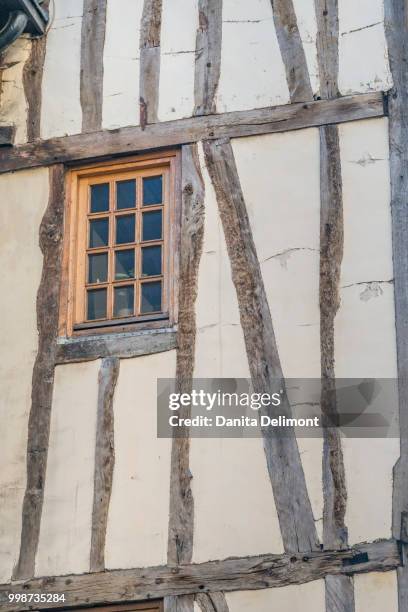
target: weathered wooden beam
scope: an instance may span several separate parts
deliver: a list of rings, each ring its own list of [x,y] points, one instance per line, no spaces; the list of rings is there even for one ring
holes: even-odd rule
[[[305,54],[298,27],[296,15],[292,0],[271,0],[274,20],[277,36],[282,58],[285,68],[286,76],[291,102],[309,101],[313,99],[313,93]]]
[[[334,322],[340,303],[339,289],[344,236],[342,189],[339,136],[337,126],[324,126],[320,130],[321,213],[320,218],[320,337],[322,383],[321,388],[321,410],[329,419],[337,415],[334,358]],[[347,496],[344,465],[340,433],[335,427],[329,427],[324,430],[323,470],[324,511],[323,516],[323,546],[328,549],[337,549],[347,545],[347,531],[345,523]]]
[[[177,347],[177,336],[176,331],[169,329],[165,330],[150,330],[141,334],[134,333],[114,335],[86,336],[67,340],[57,345],[56,364],[63,364],[90,361],[111,356],[115,356],[122,359],[135,357],[168,351]]]
[[[321,411],[329,419],[337,416],[337,406],[335,384],[335,363],[334,332],[335,318],[340,305],[340,295],[339,290],[344,241],[343,202],[340,148],[338,125],[327,125],[320,127],[320,189],[321,199],[320,222],[320,281],[319,285],[321,375],[322,379],[321,392]],[[345,470],[340,432],[334,427],[324,429],[322,473],[324,506],[323,511],[323,548],[331,550],[348,546],[348,534],[345,520],[347,497]],[[338,0],[315,0],[315,8],[317,23],[318,60],[320,84],[320,96],[324,98],[339,97],[338,80],[338,39],[339,33]],[[328,576],[325,581],[326,612],[354,612],[354,585],[352,579],[342,576]]]
[[[42,98],[42,87],[43,71],[45,58],[47,38],[45,35],[41,37],[32,39],[30,55],[24,66],[23,73],[23,83],[27,106],[27,139],[29,143],[40,138]],[[48,9],[49,0],[45,0],[43,4],[43,9]]]
[[[195,312],[195,304],[197,296],[198,270],[202,251],[204,231],[204,186],[199,164],[197,145],[185,145],[182,150],[182,216],[181,229],[179,290],[176,381],[177,390],[181,393],[191,392],[195,358],[196,319]],[[192,558],[194,517],[194,502],[191,487],[191,474],[189,466],[190,438],[186,435],[181,437],[174,437],[172,443],[168,546],[168,564],[190,563]],[[180,413],[180,417],[188,418],[191,408],[186,405]],[[183,432],[188,433],[188,428],[182,427]]]
[[[353,576],[343,575],[330,575],[325,577],[325,590],[326,610],[329,612],[354,612],[355,608]]]
[[[36,143],[18,146],[10,150],[0,150],[0,173],[27,168],[48,165],[55,163],[69,163],[95,159],[100,159],[140,152],[154,148],[167,147],[188,143],[225,137],[238,137],[281,132],[382,116],[386,114],[383,93],[375,92],[331,100],[323,100],[307,103],[292,104],[260,109],[189,118],[146,126],[145,131],[140,127],[131,127],[113,130],[55,138]]]
[[[105,544],[109,506],[112,488],[114,464],[115,463],[113,397],[119,373],[120,362],[117,357],[107,357],[102,360],[98,378],[98,385],[97,426],[95,448],[94,489],[91,537],[90,572],[105,571]]]
[[[339,551],[317,551],[307,554],[265,555],[178,566],[145,568],[125,570],[107,571],[99,573],[42,578],[0,585],[0,600],[2,612],[20,612],[37,609],[33,603],[20,601],[8,604],[8,593],[65,593],[65,602],[47,602],[47,609],[63,609],[80,605],[92,606],[108,602],[113,603],[137,601],[205,592],[228,592],[240,590],[255,590],[301,584],[324,578],[329,575],[343,575],[350,576],[363,573],[393,570],[401,565],[398,543],[392,539],[354,546],[350,549]]]
[[[254,390],[258,393],[274,393],[284,389],[284,379],[271,316],[259,262],[230,141],[205,141],[204,145],[207,167],[215,190],[232,270],[232,279],[235,285],[250,371]],[[290,552],[317,550],[319,545],[314,520],[294,430],[289,428],[284,436],[273,429],[269,430],[262,428],[264,447],[269,475],[272,487],[285,551]],[[287,417],[292,416],[287,398],[279,407]],[[260,411],[272,417],[270,409],[264,408]]]
[[[323,98],[335,98],[339,96],[338,81],[339,52],[338,43],[339,31],[338,0],[314,0],[318,32],[317,33],[317,52],[320,80],[320,96]]]
[[[195,599],[202,612],[229,612],[228,605],[224,593],[215,592],[213,593],[198,593],[195,597]]]
[[[140,31],[140,77],[139,81],[140,109],[140,124],[143,130],[148,123],[155,123],[158,119],[159,88],[160,72],[160,43],[162,8],[162,0],[144,0],[141,28]]]
[[[0,126],[0,147],[9,147],[13,145],[14,144],[15,134],[16,131],[15,126]]]
[[[216,112],[215,98],[218,87],[220,75],[221,57],[222,27],[222,0],[199,0],[199,23],[197,31],[196,40],[195,75],[194,88],[195,106],[194,115],[200,115],[212,114]]]
[[[385,0],[385,26],[390,64],[394,85],[389,97],[389,133],[390,155],[391,200],[395,313],[398,375],[400,444],[400,457],[394,468],[393,499],[393,534],[402,541],[402,553],[405,563],[398,571],[398,591],[400,612],[408,609],[408,539],[407,535],[408,497],[408,320],[408,284],[407,280],[408,262],[408,78],[406,70],[408,59],[408,6],[404,0]]]
[[[33,370],[32,381],[31,407],[28,426],[27,459],[27,481],[22,512],[22,526],[19,558],[12,577],[18,579],[31,578],[34,574],[35,560],[38,544],[45,485],[55,364],[56,342],[58,330],[59,290],[60,286],[63,233],[63,225],[65,173],[62,165],[50,167],[50,183],[49,202],[40,227],[40,247],[43,254],[43,266],[41,280],[37,295],[38,352]]]
[[[84,0],[81,39],[81,63],[80,96],[82,112],[82,132],[93,132],[101,129],[102,121],[103,87],[103,55],[105,39],[107,0]]]

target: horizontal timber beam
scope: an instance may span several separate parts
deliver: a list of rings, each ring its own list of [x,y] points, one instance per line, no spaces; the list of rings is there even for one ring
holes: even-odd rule
[[[152,330],[138,334],[134,333],[99,336],[89,336],[79,337],[57,344],[56,357],[56,364],[59,365],[70,363],[76,363],[100,359],[113,356],[122,359],[131,358],[163,352],[177,348],[177,342],[176,331],[169,329],[163,330]]]
[[[158,148],[226,137],[239,137],[281,132],[383,116],[386,114],[386,98],[381,91],[334,99],[284,105],[253,110],[194,117],[148,125],[143,129],[139,126],[54,138],[18,146],[10,150],[0,150],[0,173],[58,163],[70,163],[136,153],[149,149]]]
[[[27,602],[8,603],[8,594],[57,593],[65,595],[65,602],[46,602],[47,609],[64,608],[85,605],[89,606],[105,603],[122,603],[197,593],[263,589],[303,583],[324,578],[329,575],[350,575],[375,571],[388,571],[399,567],[401,563],[398,543],[394,539],[353,546],[347,550],[259,556],[229,559],[196,564],[126,570],[108,571],[90,574],[40,578],[0,585],[0,602],[2,612],[22,612],[28,610],[38,610],[38,604]]]

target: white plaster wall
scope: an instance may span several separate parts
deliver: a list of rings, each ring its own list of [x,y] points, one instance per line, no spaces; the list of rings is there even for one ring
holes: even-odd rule
[[[315,4],[314,0],[292,0],[296,14],[298,27],[306,58],[313,93],[316,94],[319,90],[320,86],[319,75],[317,49],[317,23],[315,9]]]
[[[339,0],[339,87],[342,94],[347,94],[372,91],[388,90],[392,85],[384,27],[384,0],[362,0],[358,2],[351,0]]]
[[[49,446],[40,536],[35,568],[37,576],[48,576],[88,572],[91,538],[97,403],[99,361],[85,363],[73,364],[56,367],[55,375]]]
[[[319,248],[320,236],[320,187],[319,164],[319,130],[310,129],[289,133],[239,139],[232,140],[234,153],[266,290],[284,375],[288,378],[320,378]],[[318,532],[320,532],[323,503],[321,472],[322,439],[299,438],[298,443],[310,498]]]
[[[289,95],[284,66],[281,56],[274,25],[270,0],[257,0],[249,2],[245,0],[223,0],[223,18],[221,71],[217,102],[217,112],[222,112],[264,107],[277,104],[284,104],[289,102]]]
[[[0,564],[0,583],[8,582],[18,557],[21,531],[21,512],[26,480],[26,452],[28,419],[31,403],[31,381],[38,340],[36,324],[36,296],[42,272],[42,256],[38,244],[38,235],[40,223],[48,202],[48,169],[38,169],[0,176],[0,255],[2,263],[2,296],[0,302],[0,344],[7,358],[0,361],[0,416],[2,424],[2,438],[0,448]]]
[[[158,116],[160,121],[166,121],[191,116],[194,108],[194,80],[196,35],[198,24],[198,0],[163,0],[163,7],[161,37],[161,56],[159,102]]]
[[[143,0],[107,0],[107,11],[104,53],[103,110],[102,128],[111,129],[123,126],[139,124],[139,86],[140,64],[140,30],[143,8]]]
[[[358,574],[354,576],[355,608],[355,612],[384,612],[385,609],[388,612],[398,612],[398,597],[397,574],[394,570],[389,572],[381,573],[376,572],[367,574]]]
[[[156,378],[174,378],[176,365],[176,351],[170,351],[163,353],[121,361],[119,377],[114,398],[115,464],[106,538],[105,561],[107,569],[139,567],[165,564],[167,559],[169,496],[171,451],[171,439],[157,439],[156,430]]]
[[[274,611],[285,612],[325,612],[325,589],[323,580],[317,580],[306,584],[277,588],[252,591],[239,591],[225,594],[230,612],[246,612],[250,610],[254,612],[270,612]]]
[[[335,322],[335,368],[337,377],[362,377],[395,378],[397,373],[394,313],[390,197],[388,151],[388,123],[386,119],[376,119],[341,125],[340,130],[344,217],[344,255],[341,270],[341,304]],[[346,519],[350,543],[391,536],[392,468],[399,455],[399,441],[395,439],[345,439],[343,444],[348,496]]]
[[[48,34],[42,87],[41,126],[41,138],[48,138],[56,136],[62,136],[81,132],[82,120],[82,114],[80,102],[80,77],[81,31],[83,7],[83,0],[54,0],[55,9],[53,22]]]
[[[2,60],[3,69],[0,81],[1,86],[0,97],[0,125],[16,125],[15,144],[20,144],[26,142],[27,138],[27,105],[23,83],[23,75],[24,65],[29,57],[31,48],[31,41],[25,35],[19,39],[4,52]]]
[[[225,558],[229,556],[283,551],[272,490],[267,471],[265,456],[260,439],[201,439],[193,438],[191,442],[190,466],[193,476],[192,485],[195,504],[195,528],[193,558],[195,562]],[[249,377],[249,372],[235,289],[232,280],[225,242],[214,191],[201,153],[201,167],[205,183],[205,223],[203,251],[199,271],[197,307],[197,332],[194,377]]]

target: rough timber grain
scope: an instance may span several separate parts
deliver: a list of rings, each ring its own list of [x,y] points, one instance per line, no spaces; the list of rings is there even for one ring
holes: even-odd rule
[[[148,123],[155,123],[157,119],[159,96],[160,64],[160,40],[162,9],[162,0],[144,0],[142,19],[140,34],[140,78],[139,82],[140,92],[140,124],[143,130]]]
[[[320,96],[323,98],[335,98],[339,96],[338,83],[339,49],[338,51],[339,26],[338,9],[338,0],[314,0],[318,31],[317,36],[317,51],[320,80]]]
[[[259,393],[272,393],[284,388],[283,375],[270,312],[258,259],[231,145],[224,141],[204,142],[204,148],[207,165],[216,194],[232,270],[232,278],[236,289],[248,359],[254,390]],[[285,551],[291,552],[316,550],[319,546],[311,507],[296,439],[293,429],[284,436],[278,435],[274,429],[263,428],[264,448]],[[280,409],[290,417],[291,411],[286,399]],[[264,409],[268,417],[273,415]]]
[[[339,139],[337,126],[325,126],[320,129],[321,214],[320,219],[320,323],[321,373],[322,378],[321,393],[321,410],[324,415],[336,417],[337,412],[335,386],[334,347],[334,322],[340,303],[339,287],[344,237],[343,210]],[[323,522],[323,544],[326,549],[335,550],[347,545],[347,531],[344,520],[346,510],[347,496],[342,448],[339,432],[335,427],[329,427],[324,429],[323,472],[324,507]]]
[[[43,72],[46,49],[46,36],[32,39],[30,55],[28,60],[25,64],[23,72],[23,83],[27,106],[27,139],[29,143],[40,138],[41,109],[42,97],[42,84]],[[49,0],[47,0],[43,3],[42,7],[48,10]]]
[[[144,151],[154,148],[175,146],[181,144],[225,137],[238,137],[280,132],[384,116],[386,113],[383,94],[376,92],[336,99],[286,105],[248,111],[243,111],[190,118],[150,125],[144,130],[140,127],[131,127],[113,130],[55,138],[6,150],[0,149],[0,173],[14,170],[66,162],[82,162],[86,160],[110,158]]]
[[[313,100],[313,93],[305,54],[298,27],[296,15],[292,0],[271,0],[274,20],[277,36],[282,58],[285,68],[286,76],[291,102],[298,102]]]
[[[224,593],[216,592],[212,593],[198,593],[195,598],[196,601],[202,612],[229,612],[228,605]]]
[[[28,428],[27,459],[27,481],[22,512],[22,527],[19,559],[13,573],[13,579],[31,578],[34,574],[35,559],[38,543],[43,501],[48,449],[56,351],[56,341],[58,330],[58,311],[63,233],[64,191],[64,168],[60,165],[50,167],[50,184],[49,203],[40,227],[40,247],[43,254],[43,267],[41,280],[37,296],[38,351],[33,370],[31,404]]]
[[[98,394],[96,442],[95,449],[94,490],[92,520],[91,547],[90,556],[90,572],[96,572],[105,571],[105,543],[109,506],[112,488],[113,472],[115,460],[114,443],[114,425],[113,398],[119,372],[120,360],[116,357],[107,357],[102,360],[98,380],[99,387]]]
[[[0,586],[0,598],[2,612],[22,612],[33,606],[28,603],[9,604],[6,597],[9,592],[40,593],[65,593],[66,602],[53,602],[46,605],[51,609],[72,607],[84,605],[89,606],[101,604],[106,602],[117,603],[143,600],[205,592],[227,592],[243,590],[254,590],[300,584],[324,578],[329,575],[351,575],[370,572],[392,570],[400,566],[401,561],[397,541],[388,540],[357,545],[348,550],[338,551],[319,551],[303,554],[264,555],[254,557],[234,558],[197,564],[112,571],[89,574],[42,578],[21,582],[15,582]]]
[[[182,150],[182,213],[180,250],[179,307],[178,320],[176,381],[177,391],[181,393],[191,392],[194,366],[196,327],[195,305],[197,293],[198,269],[202,251],[204,230],[204,185],[199,166],[197,145],[185,145]],[[174,437],[172,443],[168,547],[168,564],[190,563],[192,558],[194,517],[194,503],[191,487],[191,475],[189,464],[190,441],[188,435],[181,437]],[[190,407],[184,407],[179,416],[185,418],[189,416]]]
[[[81,64],[80,95],[82,111],[82,132],[93,132],[101,129],[102,121],[103,81],[103,55],[105,39],[107,0],[84,0],[81,39]]]
[[[402,544],[402,555],[405,562],[403,567],[398,569],[399,611],[408,610],[408,540],[403,536],[406,531],[406,518],[408,510],[408,335],[408,285],[407,281],[408,259],[408,176],[407,171],[408,159],[408,77],[406,68],[408,60],[408,8],[405,0],[385,0],[385,25],[390,63],[394,86],[390,93],[389,104],[389,126],[392,224],[393,244],[394,290],[398,372],[400,443],[400,457],[394,468],[393,513],[393,533],[396,538],[405,540]]]
[[[57,347],[56,363],[60,364],[90,361],[111,356],[115,356],[122,359],[135,357],[168,351],[176,348],[177,344],[176,332],[170,328],[165,330],[157,330],[141,333],[118,334],[80,337],[59,343]]]
[[[192,612],[194,609],[194,595],[182,595],[178,596],[173,596],[165,597],[163,603],[163,612]]]
[[[199,9],[199,23],[196,38],[195,79],[194,83],[195,105],[194,115],[205,115],[214,113],[216,110],[216,102],[215,98],[217,91],[220,77],[221,55],[222,29],[222,0],[199,0],[198,11]]]
[[[332,125],[320,126],[320,177],[321,203],[320,226],[320,285],[319,289],[320,313],[321,385],[321,412],[328,417],[337,415],[335,387],[334,338],[334,322],[340,303],[339,288],[344,239],[343,205],[340,149],[338,126]],[[329,427],[324,430],[323,461],[322,465],[324,502],[323,517],[323,545],[325,549],[335,549],[346,547],[348,535],[345,520],[347,494],[341,438],[338,429]],[[324,98],[333,98],[339,96],[338,81],[339,52],[338,47],[339,26],[338,13],[338,0],[315,0],[315,6],[318,30],[317,38],[320,85],[320,96]],[[343,577],[332,576],[325,580],[326,612],[354,612],[354,582]]]
[[[331,575],[325,577],[325,587],[326,609],[331,612],[354,612],[355,608],[354,589],[353,579],[351,576],[343,575]]]

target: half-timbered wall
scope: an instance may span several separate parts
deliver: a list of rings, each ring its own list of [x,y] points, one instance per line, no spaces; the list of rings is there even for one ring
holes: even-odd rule
[[[176,378],[185,386],[192,377],[251,377],[257,388],[271,384],[264,370],[291,378],[348,377],[397,378],[406,369],[406,263],[405,193],[398,180],[408,156],[405,111],[399,96],[408,86],[398,64],[403,56],[407,9],[403,0],[50,0],[51,25],[46,38],[32,42],[25,36],[8,49],[1,62],[0,127],[15,125],[14,148],[0,149],[1,360],[0,584],[0,593],[27,581],[26,589],[68,591],[70,606],[165,598],[165,610],[227,611],[402,612],[408,608],[404,515],[408,511],[406,442],[395,439],[289,439],[281,448],[271,439],[162,440],[156,439],[156,378]],[[179,327],[139,339],[126,333],[108,345],[97,338],[82,349],[58,335],[58,299],[61,277],[65,163],[136,153],[171,145],[182,146]],[[403,407],[407,390],[400,384],[400,402]],[[401,416],[402,438],[408,427]],[[282,116],[290,106],[294,117]]]

